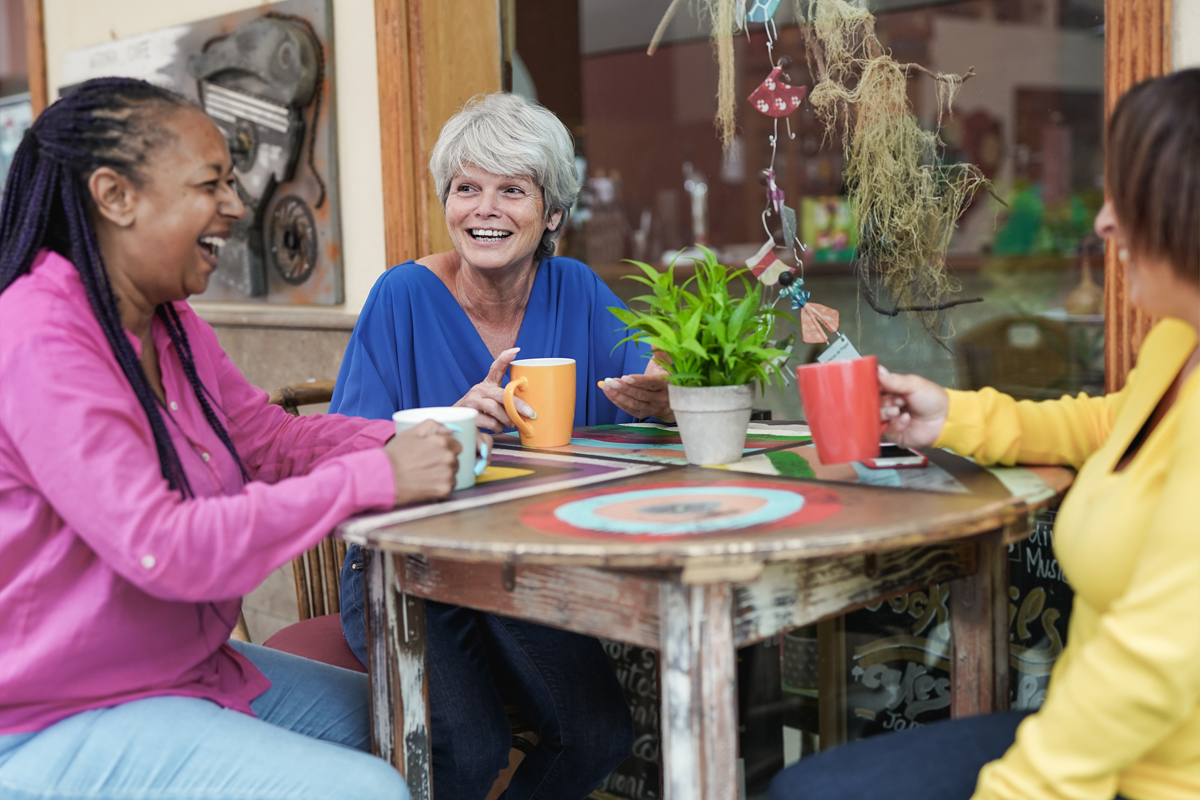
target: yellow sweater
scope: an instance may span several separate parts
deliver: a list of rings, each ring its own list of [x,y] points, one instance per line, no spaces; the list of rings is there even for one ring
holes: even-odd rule
[[[994,391],[951,392],[949,418],[937,444],[986,463],[1068,464],[1081,469],[1058,515],[1054,534],[1056,556],[1076,594],[1067,645],[1052,674],[1045,705],[1019,727],[1016,740],[1005,756],[982,769],[973,800],[1108,800],[1118,793],[1132,800],[1197,800],[1200,796],[1200,368],[1182,385],[1177,401],[1123,472],[1112,471],[1196,346],[1196,330],[1178,320],[1158,323],[1146,340],[1124,390],[1101,398],[1076,397],[1044,402],[1018,401]]]

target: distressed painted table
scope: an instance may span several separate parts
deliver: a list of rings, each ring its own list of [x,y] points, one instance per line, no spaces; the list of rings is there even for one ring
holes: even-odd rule
[[[446,602],[656,649],[660,652],[663,780],[667,800],[726,800],[737,797],[738,734],[735,669],[737,648],[905,591],[951,581],[953,715],[964,716],[1007,707],[1007,544],[1029,535],[1033,514],[1069,486],[1071,473],[1061,470],[995,472],[991,478],[972,464],[960,491],[936,492],[828,482],[706,468],[629,463],[630,473],[546,493],[532,490],[458,504],[449,514],[417,510],[351,520],[339,529],[345,538],[368,546],[367,611],[376,751],[404,773],[414,799],[432,798],[423,600]],[[939,451],[930,457],[951,474],[967,462]]]

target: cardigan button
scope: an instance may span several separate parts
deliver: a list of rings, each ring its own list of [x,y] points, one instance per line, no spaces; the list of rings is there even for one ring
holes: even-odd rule
[[[170,401],[169,406],[172,411],[177,411],[179,407],[178,406],[177,402],[173,401]]]
[[[202,452],[201,455],[202,460],[207,464],[210,460],[210,454],[206,452]]]
[[[146,569],[153,569],[156,564],[156,560],[154,556],[150,555],[146,555],[141,558],[141,565]]]

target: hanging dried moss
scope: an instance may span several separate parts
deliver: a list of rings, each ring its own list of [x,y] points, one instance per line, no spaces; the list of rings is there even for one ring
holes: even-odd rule
[[[944,164],[939,157],[944,147],[938,132],[922,130],[908,101],[907,84],[910,72],[922,73],[936,82],[938,113],[949,112],[962,83],[975,74],[934,73],[919,64],[899,64],[882,46],[875,34],[875,19],[862,5],[846,0],[793,0],[796,20],[802,22],[810,71],[818,80],[807,98],[833,138],[840,136],[845,154],[844,175],[859,225],[858,267],[862,294],[876,311],[894,316],[902,312],[918,313],[926,329],[940,341],[936,311],[973,300],[947,299],[961,288],[946,272],[945,256],[957,219],[978,190],[989,184],[978,168],[970,164]],[[736,119],[733,42],[736,8],[746,0],[696,0],[702,17],[710,19],[719,69],[716,124],[722,143],[727,147],[734,138]],[[681,0],[672,0],[648,50],[651,55]],[[892,308],[883,308],[876,286],[890,297]]]
[[[939,157],[944,146],[938,132],[921,129],[906,95],[909,71],[916,70],[936,80],[939,113],[948,112],[963,82],[975,73],[959,75],[931,72],[920,65],[897,63],[875,38],[874,19],[866,10],[845,0],[810,0],[807,18],[796,0],[798,19],[806,19],[805,33],[810,69],[818,79],[808,99],[831,136],[840,132],[845,154],[844,175],[859,225],[858,269],[864,296],[875,310],[890,314],[908,311],[919,313],[927,330],[938,339],[936,311],[966,301],[946,299],[961,287],[946,271],[945,256],[958,218],[975,193],[989,183],[973,164],[943,164]],[[882,308],[874,286],[879,284],[895,303],[892,309]]]

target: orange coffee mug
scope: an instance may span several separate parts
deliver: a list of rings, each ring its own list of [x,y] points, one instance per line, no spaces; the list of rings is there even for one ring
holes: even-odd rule
[[[890,424],[881,421],[877,358],[873,355],[856,359],[807,364],[796,367],[800,396],[818,455],[824,464],[840,464],[877,458],[880,453],[880,437]]]
[[[504,390],[504,406],[510,418],[516,425],[523,447],[555,447],[567,445],[570,441],[575,411],[576,377],[576,362],[568,358],[536,358],[511,361],[511,379]],[[516,410],[514,396],[528,403],[537,415],[534,419],[522,417]]]

